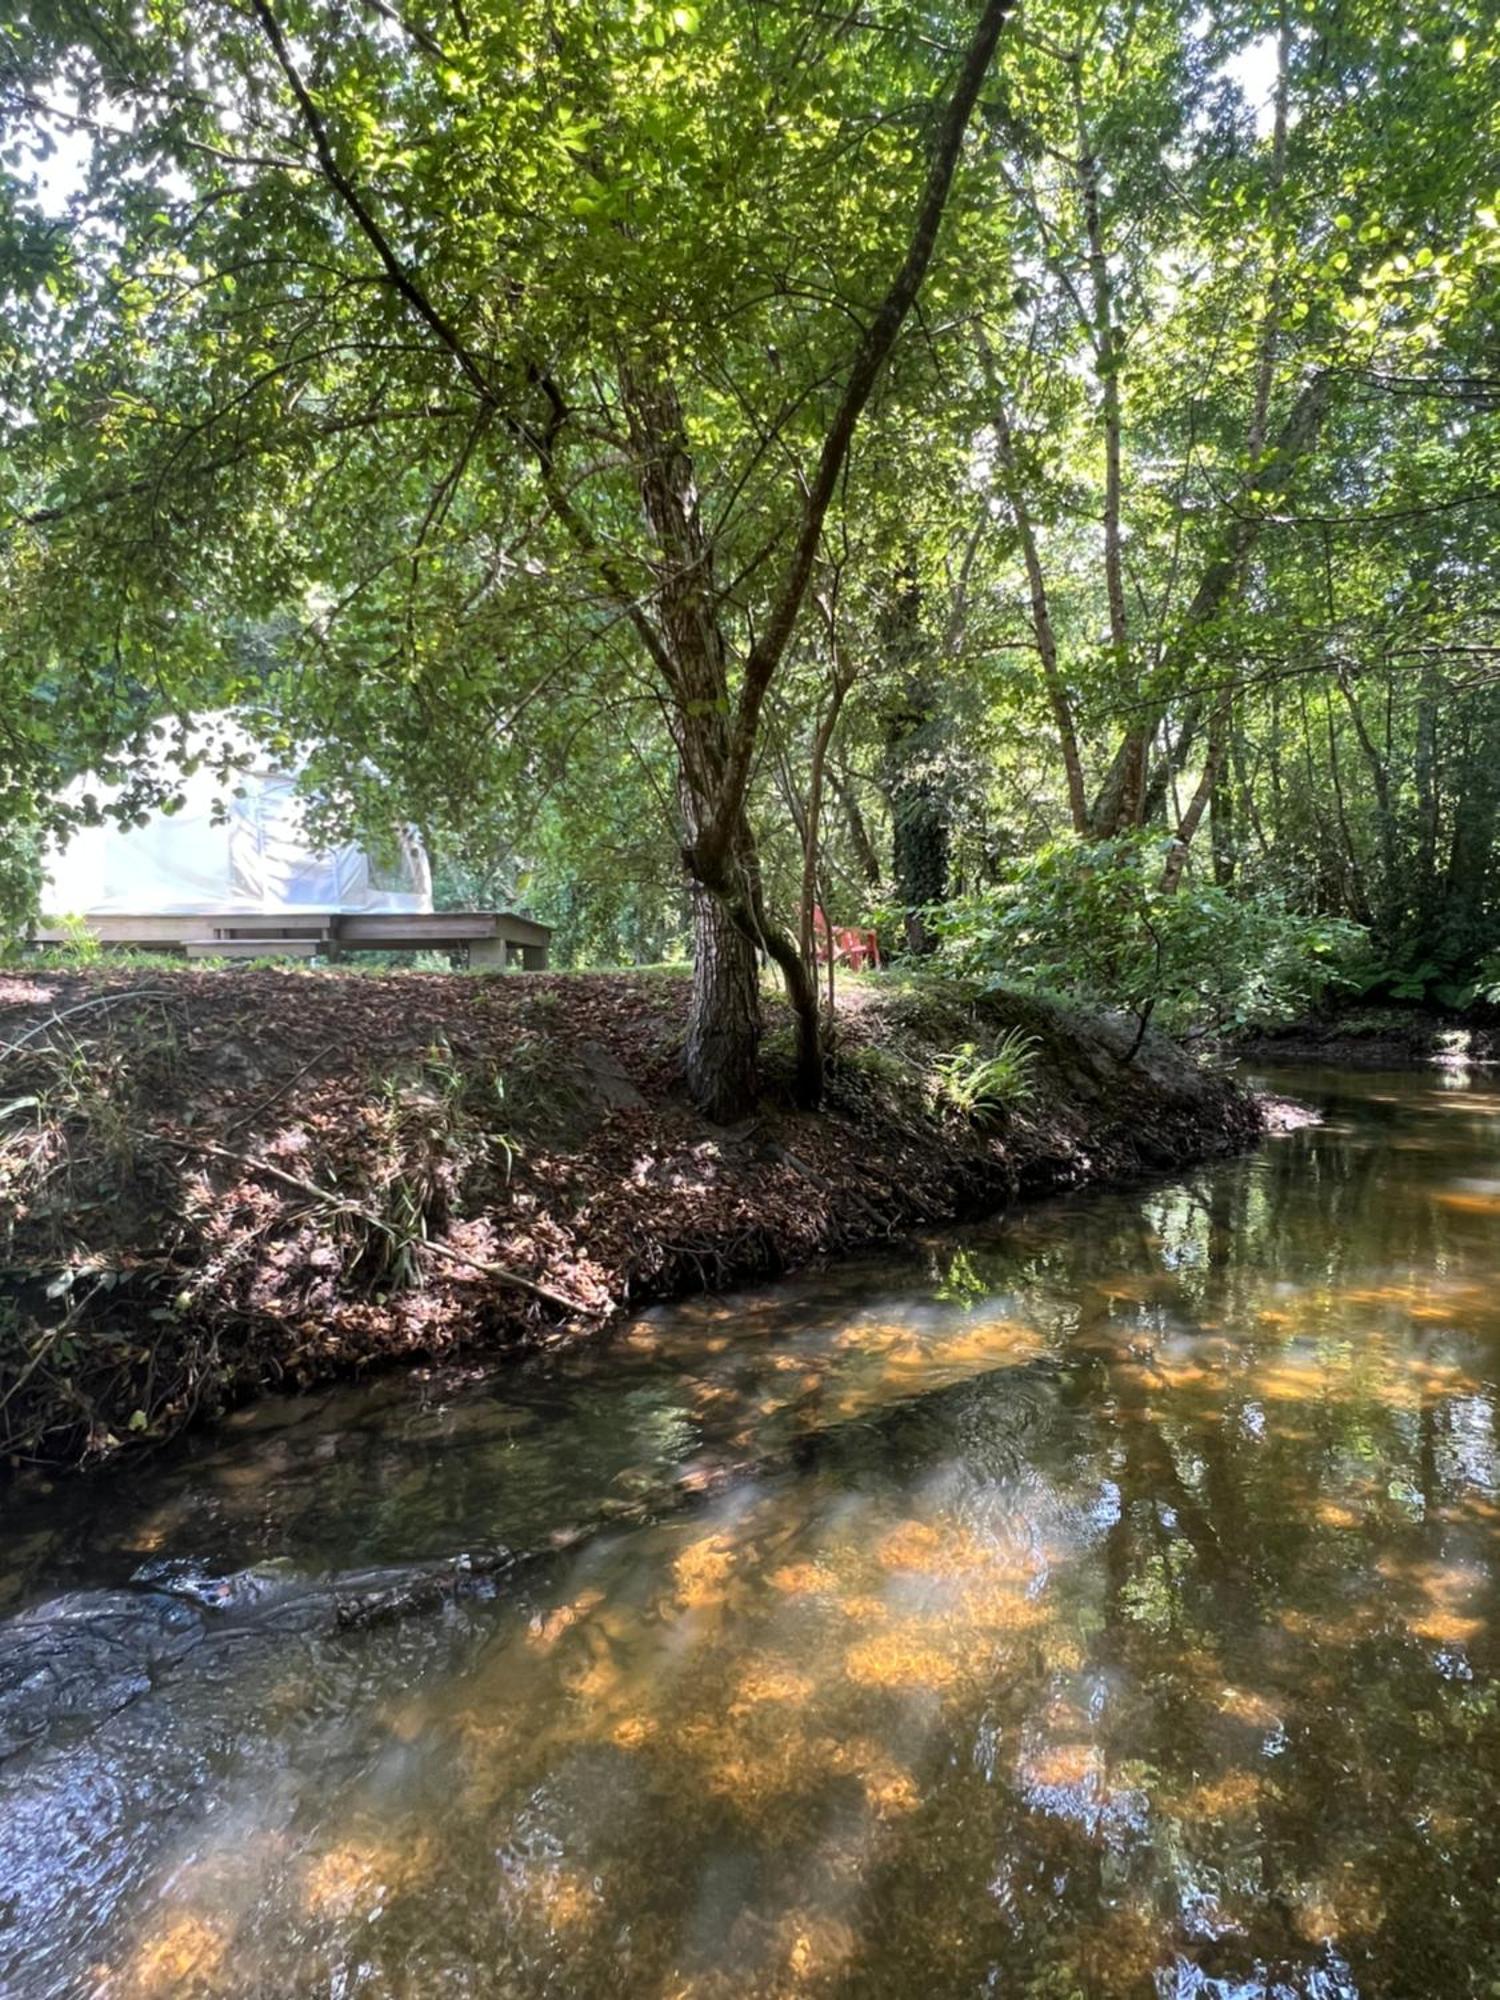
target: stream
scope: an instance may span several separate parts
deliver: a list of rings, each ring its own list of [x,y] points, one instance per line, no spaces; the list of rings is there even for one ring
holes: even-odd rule
[[[1500,1081],[1462,1072],[1280,1072],[1272,1081],[1322,1120],[1175,1181],[1048,1201],[890,1256],[643,1314],[606,1341],[471,1377],[395,1375],[303,1399],[269,1399],[148,1463],[0,1498],[0,1994],[9,2000],[432,1995],[717,2000],[782,1995],[1147,2000],[1437,2000],[1500,1992]],[[330,1578],[454,1561],[474,1559],[410,1614],[357,1625],[263,1606],[332,1604]],[[43,1725],[4,1737],[5,1699],[53,1703]],[[31,1670],[38,1620],[54,1663]]]

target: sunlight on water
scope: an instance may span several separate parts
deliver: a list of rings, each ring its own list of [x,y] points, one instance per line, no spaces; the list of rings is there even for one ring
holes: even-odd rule
[[[1432,1079],[1295,1077],[1277,1086],[1326,1099],[1326,1123],[1171,1185],[1051,1204],[886,1262],[646,1316],[602,1349],[447,1391],[403,1381],[260,1411],[151,1470],[15,1504],[4,1547],[10,1604],[123,1581],[143,1556],[198,1555],[225,1569],[280,1560],[288,1576],[503,1543],[547,1555],[494,1596],[343,1636],[255,1630],[157,1669],[105,1717],[0,1760],[0,1989],[8,1995],[611,1995],[708,2000],[790,1995],[1254,1996],[1439,1996],[1500,1991],[1500,1695],[1494,1637],[1500,1566],[1500,1095]]]

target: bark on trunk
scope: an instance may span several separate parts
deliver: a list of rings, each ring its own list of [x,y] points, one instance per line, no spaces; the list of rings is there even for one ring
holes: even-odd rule
[[[900,679],[884,718],[886,782],[892,821],[893,870],[898,898],[903,906],[906,949],[915,954],[930,953],[938,943],[923,913],[947,896],[950,841],[949,805],[934,770],[942,723],[936,687],[923,666],[924,641],[920,625],[921,593],[908,579],[902,581],[883,623],[882,638],[889,666]]]
[[[685,1061],[689,1092],[697,1108],[715,1122],[728,1123],[745,1115],[755,1102],[758,1088],[758,1054],[762,1028],[756,952],[722,904],[701,885],[693,884],[694,954],[691,1001]]]

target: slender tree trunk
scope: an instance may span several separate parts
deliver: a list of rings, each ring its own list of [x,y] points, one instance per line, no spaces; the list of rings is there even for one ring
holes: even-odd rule
[[[1210,805],[1211,826],[1210,831],[1213,875],[1216,886],[1230,890],[1234,885],[1238,860],[1237,846],[1238,838],[1234,776],[1243,766],[1243,748],[1240,729],[1235,725],[1229,732],[1229,751],[1217,774]]]
[[[843,813],[847,831],[862,878],[869,887],[877,888],[883,880],[883,869],[850,776],[846,771],[830,764],[827,775],[829,786]]]
[[[1369,771],[1374,792],[1380,855],[1380,898],[1382,926],[1391,934],[1400,924],[1400,877],[1398,832],[1391,791],[1389,765],[1367,726],[1359,702],[1344,673],[1339,671],[1338,684]]]
[[[791,637],[816,563],[829,508],[843,476],[854,432],[903,325],[918,296],[934,252],[971,113],[988,72],[1001,31],[1018,0],[984,0],[946,102],[935,107],[927,175],[902,262],[880,303],[865,323],[813,471],[803,484],[801,508],[785,570],[745,662],[737,699],[728,726],[728,758],[713,820],[702,829],[696,843],[699,872],[710,880],[743,811],[756,753],[761,709]]]
[[[1111,650],[1115,674],[1125,677],[1129,658],[1129,631],[1126,606],[1122,536],[1122,417],[1120,379],[1123,355],[1115,322],[1113,291],[1100,203],[1100,165],[1087,124],[1079,65],[1073,65],[1073,84],[1079,152],[1078,176],[1087,245],[1095,371],[1101,390],[1105,473],[1104,510],[1104,564]],[[1120,748],[1117,795],[1113,805],[1113,824],[1101,830],[1109,834],[1140,823],[1143,815],[1150,742],[1157,724],[1154,715],[1129,727]]]
[[[1286,5],[1279,12],[1277,47],[1277,80],[1274,99],[1270,176],[1272,219],[1274,235],[1271,247],[1272,267],[1259,343],[1250,425],[1247,442],[1247,459],[1252,470],[1258,465],[1266,445],[1283,301],[1284,282],[1280,236],[1283,185],[1285,179],[1290,89],[1291,23]]]
[[[1429,666],[1423,668],[1417,707],[1415,774],[1418,811],[1415,915],[1419,934],[1425,939],[1429,935],[1437,890],[1436,867],[1440,815],[1437,748],[1438,736],[1438,681]]]
[[[1484,921],[1494,864],[1496,824],[1500,811],[1500,701],[1494,688],[1476,690],[1470,697],[1464,756],[1457,787],[1463,808],[1454,812],[1443,898],[1443,932],[1440,940],[1446,958],[1456,969],[1469,967],[1494,934]]]
[[[1078,122],[1079,182],[1086,236],[1093,317],[1092,332],[1097,376],[1101,387],[1105,461],[1104,534],[1105,579],[1111,643],[1118,670],[1125,666],[1129,638],[1123,573],[1120,367],[1122,358],[1114,320],[1113,295],[1100,203],[1100,162],[1094,153],[1082,102],[1080,73],[1076,64],[1073,73]]]
[[[1226,694],[1216,705],[1210,720],[1207,750],[1204,767],[1198,786],[1181,818],[1163,871],[1162,888],[1169,893],[1175,893],[1180,884],[1190,847],[1206,810],[1214,796],[1227,746],[1231,698]]]
[[[1163,659],[1170,679],[1189,665],[1200,636],[1234,601],[1263,525],[1271,498],[1284,491],[1317,435],[1332,392],[1331,376],[1320,373],[1306,382],[1288,414],[1271,451],[1254,474],[1247,471],[1235,497],[1241,510],[1230,515]],[[1145,720],[1126,733],[1096,796],[1091,817],[1094,834],[1105,838],[1133,823],[1135,771],[1142,744],[1148,745],[1161,720],[1162,708],[1154,704]]]
[[[882,622],[885,653],[898,689],[884,716],[886,781],[892,821],[893,872],[898,897],[903,907],[906,949],[916,955],[932,952],[938,942],[926,919],[926,909],[947,899],[950,840],[948,799],[934,766],[940,744],[941,718],[934,682],[924,660],[924,640],[920,625],[921,593],[907,577],[899,581],[894,600]]]
[[[1070,698],[1061,672],[1055,632],[1038,545],[1020,481],[1009,414],[1003,400],[996,400],[995,428],[999,460],[1026,567],[1031,603],[1033,629],[1050,707],[1058,733],[1064,765],[1072,821],[1075,833],[1086,835],[1090,827],[1084,774]]]
[[[1232,754],[1237,791],[1236,814],[1248,828],[1263,858],[1269,858],[1272,852],[1272,844],[1256,802],[1254,779],[1258,774],[1259,750],[1253,767],[1247,752],[1247,744],[1242,730],[1237,728],[1232,737]]]
[[[1367,926],[1372,926],[1374,921],[1360,860],[1349,823],[1333,704],[1330,699],[1326,709],[1326,725],[1329,748],[1330,773],[1340,834],[1346,857],[1351,890],[1351,910],[1356,919]]]
[[[810,759],[807,801],[802,825],[803,865],[799,917],[799,945],[810,977],[816,982],[816,948],[814,910],[817,903],[820,874],[820,831],[828,749],[853,675],[844,662],[836,636],[830,636],[835,655],[834,679],[827,708],[817,724]],[[829,962],[833,960],[831,928],[829,934]],[[825,922],[831,922],[825,910]]]
[[[1180,819],[1181,813],[1177,803],[1177,781],[1196,745],[1202,724],[1203,700],[1194,694],[1185,705],[1180,723],[1170,735],[1152,769],[1146,790],[1141,817],[1143,824],[1152,824],[1163,815],[1170,799]]]
[[[1301,727],[1301,743],[1308,801],[1318,840],[1315,867],[1321,882],[1319,907],[1326,912],[1344,913],[1351,907],[1345,880],[1344,854],[1342,846],[1329,827],[1319,801],[1321,789],[1314,752],[1313,729],[1309,714],[1305,680],[1297,683],[1297,696]]]

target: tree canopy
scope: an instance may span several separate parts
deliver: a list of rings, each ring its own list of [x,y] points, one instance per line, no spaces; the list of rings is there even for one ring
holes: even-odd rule
[[[1093,0],[874,0],[846,11],[803,0],[373,0],[23,1],[0,31],[4,609],[0,613],[0,814],[12,835],[54,825],[58,779],[84,765],[129,775],[148,729],[227,704],[306,744],[328,814],[368,813],[373,769],[468,878],[526,894],[589,957],[652,956],[691,933],[697,966],[689,1080],[705,1107],[730,1116],[754,1097],[758,950],[778,964],[800,1025],[801,1093],[812,1102],[821,1066],[812,914],[891,909],[910,949],[932,946],[948,899],[1019,894],[1026,858],[1058,837],[1131,854],[1156,837],[1162,891],[1209,874],[1225,897],[1363,925],[1372,979],[1463,982],[1500,942],[1492,840],[1500,798],[1495,561],[1500,518],[1500,26],[1485,6],[1093,4]]]

